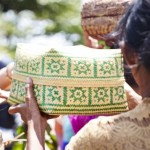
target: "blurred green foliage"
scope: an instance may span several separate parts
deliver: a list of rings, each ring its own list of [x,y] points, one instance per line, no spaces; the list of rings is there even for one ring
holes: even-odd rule
[[[46,37],[50,37],[55,35],[59,33],[62,34],[66,41],[70,41],[74,45],[83,43],[82,31],[80,23],[80,0],[0,0],[0,53],[5,52],[9,54],[13,59],[15,55],[16,44],[19,42],[26,42],[39,36],[46,35]],[[56,149],[57,144],[56,137],[48,132],[47,133],[51,140],[46,140],[47,145],[51,150]],[[15,143],[13,149],[17,150],[24,149],[25,145],[21,143]],[[18,126],[17,132],[21,132],[24,131],[24,128]]]
[[[13,150],[25,150],[26,146],[26,141],[19,141],[19,139],[25,139],[23,140],[27,139],[27,126],[25,124],[21,124],[23,125],[17,127],[16,132],[16,136],[21,135],[23,133],[24,133],[18,140],[18,142],[13,142],[12,149]],[[47,124],[47,127],[45,133],[45,147],[48,149],[53,150],[57,150],[58,146],[57,140],[55,135],[51,132],[52,130],[49,124]]]
[[[16,132],[17,135],[20,135],[21,133],[25,133],[25,135],[21,136],[21,139],[26,139],[27,135],[26,130],[27,130],[27,126],[23,124],[23,125],[17,127]],[[13,145],[12,150],[25,150],[26,144],[26,142],[14,142]]]
[[[0,35],[0,51],[5,51],[11,54],[11,56],[14,56],[14,52],[16,47],[16,43],[20,42],[24,42],[36,37],[39,36],[43,35],[52,36],[58,33],[62,33],[64,38],[71,43],[75,45],[78,44],[82,44],[83,42],[81,25],[80,24],[80,0],[0,0]]]

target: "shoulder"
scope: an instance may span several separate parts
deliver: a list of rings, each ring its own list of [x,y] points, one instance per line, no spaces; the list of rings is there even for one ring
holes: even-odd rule
[[[68,148],[71,147],[70,149],[73,150],[78,150],[80,146],[80,150],[85,149],[89,150],[92,149],[101,149],[105,148],[114,149],[114,145],[116,148],[118,145],[121,146],[127,143],[127,141],[134,140],[133,143],[136,143],[136,141],[139,137],[139,135],[137,138],[137,134],[139,134],[141,138],[140,141],[146,141],[142,139],[146,139],[142,136],[143,130],[143,128],[146,129],[146,132],[150,133],[150,126],[148,129],[146,124],[150,124],[149,114],[150,110],[150,105],[144,102],[143,104],[139,104],[136,108],[128,112],[117,115],[111,116],[102,116],[92,120],[88,123],[72,138],[70,144],[69,142]],[[126,137],[131,137],[131,139],[130,139]],[[89,149],[86,148],[88,147]]]

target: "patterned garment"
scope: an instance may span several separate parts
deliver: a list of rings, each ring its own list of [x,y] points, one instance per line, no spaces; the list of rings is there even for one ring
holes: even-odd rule
[[[145,98],[141,104],[140,104],[134,109],[128,112],[113,116],[105,117],[98,117],[98,118],[91,121],[83,128],[73,137],[68,145],[67,144],[66,150],[150,150],[150,98]]]

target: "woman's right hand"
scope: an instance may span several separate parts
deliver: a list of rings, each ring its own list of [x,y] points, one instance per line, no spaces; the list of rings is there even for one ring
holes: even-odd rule
[[[44,114],[41,113],[38,106],[36,99],[34,95],[33,86],[33,82],[31,78],[29,78],[27,79],[26,88],[26,103],[24,104],[20,104],[15,106],[11,106],[9,109],[9,113],[12,114],[16,113],[20,113],[21,117],[28,126],[28,133],[27,142],[28,140],[27,149],[29,150],[33,149],[38,148],[38,150],[43,150],[44,148],[45,135],[45,131],[47,123],[47,120],[53,118],[58,117],[56,116],[51,116]]]
[[[31,78],[27,78],[26,85],[25,90],[26,88],[26,95],[25,100],[26,100],[24,104],[20,104],[11,106],[9,109],[9,113],[12,114],[16,113],[20,113],[21,117],[25,123],[27,123],[31,121],[31,120],[35,122],[39,122],[44,123],[48,120],[46,119],[50,119],[58,117],[59,116],[51,116],[40,112],[37,102],[37,101],[34,95],[33,84],[33,82]]]
[[[14,67],[14,63],[13,62],[9,64],[5,67],[0,70],[0,88],[3,90],[8,90],[10,86],[12,79],[13,71]]]

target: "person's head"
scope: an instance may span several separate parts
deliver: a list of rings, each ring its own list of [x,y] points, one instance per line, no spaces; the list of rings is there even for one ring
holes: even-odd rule
[[[117,30],[120,34],[121,46],[124,58],[131,69],[134,77],[136,81],[139,85],[143,84],[144,80],[147,80],[150,74],[150,0],[135,0],[121,21],[119,26],[118,26]]]

